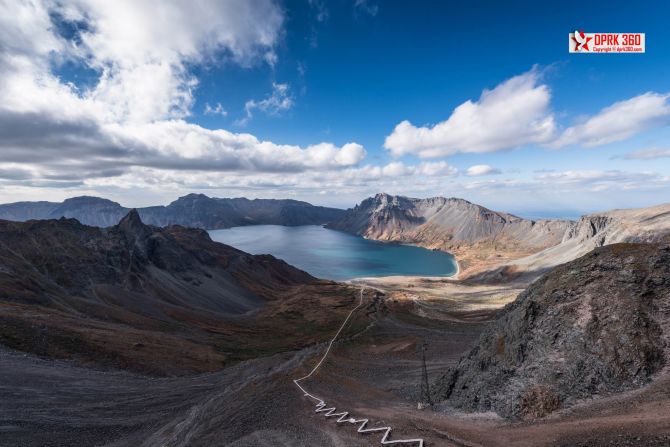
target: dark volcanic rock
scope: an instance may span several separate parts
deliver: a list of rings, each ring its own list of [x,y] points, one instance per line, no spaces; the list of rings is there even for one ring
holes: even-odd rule
[[[211,198],[202,194],[188,194],[165,206],[156,206],[137,209],[139,215],[145,223],[158,226],[178,225],[208,229],[218,229],[236,226],[260,224],[289,225],[301,225],[324,224],[338,219],[344,214],[343,210],[312,205],[306,202],[290,200],[231,198]],[[74,218],[86,225],[105,227],[117,224],[130,210],[115,202],[103,198],[83,196],[68,199],[61,203],[45,202],[22,202],[0,205],[0,219],[23,221],[34,219]]]
[[[453,406],[469,411],[495,411],[505,417],[541,417],[559,408],[569,406],[577,400],[644,386],[667,360],[670,343],[670,249],[667,245],[639,244],[615,244],[597,249],[583,257],[558,267],[534,283],[513,302],[505,307],[496,320],[483,334],[475,347],[437,382],[438,396]]]
[[[33,287],[26,286],[22,293],[39,296],[35,286],[43,283],[66,290],[70,294],[96,301],[95,287],[102,286],[125,289],[134,283],[142,285],[140,289],[163,301],[165,295],[182,298],[189,306],[215,312],[236,313],[248,311],[261,305],[263,298],[272,298],[271,287],[282,284],[301,284],[316,281],[311,276],[271,256],[253,256],[229,246],[211,241],[206,231],[175,226],[162,228],[145,225],[136,210],[132,210],[115,226],[104,229],[83,225],[74,219],[35,221],[23,223],[0,221],[0,265],[4,266],[4,271],[0,271],[0,286],[13,282],[26,283],[32,281]],[[215,283],[208,287],[191,287],[194,279]],[[21,295],[7,295],[8,287],[0,287],[0,299],[7,299]],[[184,281],[184,271],[191,278]],[[270,277],[277,277],[276,281],[269,281]],[[19,286],[9,290],[21,290]]]
[[[227,357],[219,348],[240,345],[237,341],[226,338],[235,333],[229,323],[265,309],[267,305],[294,291],[319,284],[318,280],[272,256],[255,256],[211,240],[206,231],[178,226],[159,228],[143,224],[137,211],[132,210],[118,225],[106,228],[86,226],[74,219],[36,220],[25,222],[0,221],[0,344],[48,357],[68,358],[159,374],[216,370]],[[236,329],[243,335],[249,329]]]

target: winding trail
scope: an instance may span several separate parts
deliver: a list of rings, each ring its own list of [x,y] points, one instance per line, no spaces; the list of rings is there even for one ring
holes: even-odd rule
[[[305,396],[315,401],[316,413],[324,413],[324,417],[338,417],[336,420],[337,424],[346,422],[352,424],[359,424],[357,432],[361,433],[384,432],[380,442],[382,445],[401,444],[409,444],[416,445],[420,447],[424,447],[424,440],[421,438],[398,440],[390,440],[392,429],[390,426],[367,428],[369,421],[367,418],[359,419],[352,417],[347,411],[337,412],[337,407],[329,407],[324,400],[308,392],[299,382],[307,379],[313,375],[321,366],[327,357],[334,343],[344,328],[355,311],[363,305],[364,293],[365,289],[363,286],[360,291],[360,300],[358,305],[351,310],[335,335],[330,341],[324,354],[320,360],[310,372],[303,377],[293,380],[294,384],[303,392]]]

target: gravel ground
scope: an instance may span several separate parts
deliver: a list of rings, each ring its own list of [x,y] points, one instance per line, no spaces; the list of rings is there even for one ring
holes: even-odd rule
[[[150,378],[123,372],[98,371],[73,365],[67,362],[46,360],[7,349],[0,349],[0,443],[3,447],[16,446],[202,446],[233,445],[238,447],[316,445],[324,446],[365,445],[352,433],[339,433],[334,425],[325,424],[321,427],[308,402],[302,399],[290,380],[291,373],[313,349],[245,362],[217,373],[177,378]]]
[[[170,378],[152,378],[125,372],[95,370],[64,361],[52,361],[0,348],[0,445],[4,447],[63,446],[107,446],[111,447],[198,446],[306,446],[341,447],[380,446],[378,434],[358,435],[354,427],[314,413],[314,403],[302,396],[290,379],[304,375],[324,345],[243,362],[216,373]],[[486,323],[461,318],[457,321],[425,319],[412,311],[416,303],[390,301],[388,305],[378,303],[361,311],[372,312],[376,322],[359,335],[337,344],[320,371],[303,384],[308,390],[342,410],[393,427],[393,437],[424,437],[426,446],[539,447],[670,446],[670,381],[668,375],[647,387],[609,399],[589,401],[547,419],[513,424],[491,415],[465,414],[442,408],[420,411],[415,406],[421,368],[420,345],[425,341],[429,346],[427,353],[428,374],[432,380],[461,356],[475,341]]]

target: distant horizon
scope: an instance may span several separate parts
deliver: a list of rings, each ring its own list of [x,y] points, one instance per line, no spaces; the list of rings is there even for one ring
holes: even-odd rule
[[[661,202],[652,204],[645,206],[636,206],[615,208],[584,210],[565,209],[533,210],[517,210],[493,208],[484,204],[468,199],[465,197],[441,195],[435,195],[420,197],[386,193],[392,196],[401,196],[418,199],[425,199],[437,197],[461,199],[497,212],[503,212],[527,219],[532,220],[555,219],[572,220],[576,220],[585,215],[617,209],[625,209],[644,208],[662,205],[670,202]],[[327,204],[290,197],[266,197],[260,196],[256,197],[238,196],[218,196],[210,195],[204,192],[187,192],[173,199],[163,203],[150,203],[133,205],[129,205],[122,201],[103,196],[89,195],[89,194],[69,196],[61,200],[24,200],[9,202],[1,202],[0,206],[16,203],[44,202],[61,203],[68,199],[83,197],[90,197],[112,201],[127,209],[137,209],[158,206],[167,206],[180,198],[190,195],[204,195],[210,198],[223,199],[237,199],[242,198],[250,200],[258,199],[279,200],[295,200],[309,203],[314,206],[320,206],[345,210],[353,208],[364,200],[373,197],[377,194],[385,193],[383,190],[362,198],[354,203],[341,205],[340,206]]]

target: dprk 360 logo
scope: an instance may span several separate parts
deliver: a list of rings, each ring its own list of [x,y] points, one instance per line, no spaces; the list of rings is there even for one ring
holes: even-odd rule
[[[645,53],[646,44],[645,33],[587,33],[581,30],[577,30],[569,34],[569,53]]]

